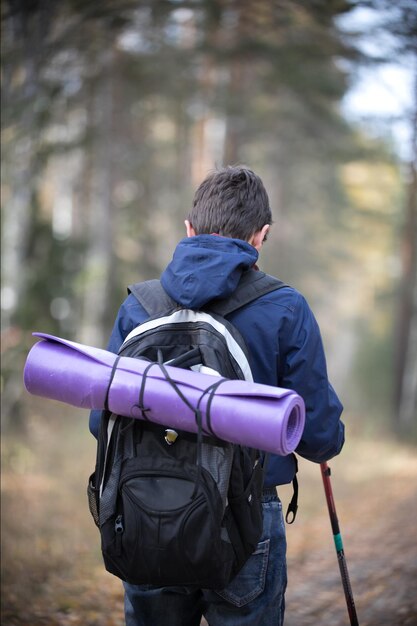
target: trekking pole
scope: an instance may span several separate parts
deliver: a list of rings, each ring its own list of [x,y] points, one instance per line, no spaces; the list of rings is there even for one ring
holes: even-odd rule
[[[338,561],[348,612],[351,626],[359,626],[354,600],[349,577],[343,546],[333,495],[330,478],[331,472],[330,468],[325,461],[320,466],[329,514],[331,523],[334,540]]]

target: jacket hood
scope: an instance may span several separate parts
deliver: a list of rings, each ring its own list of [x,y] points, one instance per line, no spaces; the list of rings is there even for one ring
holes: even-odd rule
[[[183,306],[188,308],[197,309],[214,299],[227,297],[234,291],[244,271],[252,267],[258,259],[258,252],[253,246],[242,240],[223,237],[216,235],[199,235],[182,239],[177,245],[172,260],[161,276],[162,285],[171,298]]]

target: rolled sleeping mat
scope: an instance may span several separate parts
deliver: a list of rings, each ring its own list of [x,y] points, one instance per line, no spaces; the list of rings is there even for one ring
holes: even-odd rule
[[[199,408],[203,432],[227,441],[284,456],[294,451],[301,439],[305,420],[305,407],[302,398],[292,390],[240,380],[225,379],[185,369],[167,366],[161,367],[156,363],[150,366],[148,361],[136,358],[118,356],[111,352],[42,333],[33,333],[41,339],[29,351],[24,370],[24,385],[31,394],[56,400],[85,409],[108,409],[114,413],[130,417],[149,420],[160,425],[196,433],[198,429],[195,409]],[[175,385],[187,399],[187,405],[174,387]]]

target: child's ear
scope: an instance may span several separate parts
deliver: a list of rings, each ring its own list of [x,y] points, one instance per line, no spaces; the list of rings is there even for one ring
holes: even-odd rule
[[[194,228],[191,223],[187,220],[185,220],[186,233],[187,237],[191,237],[196,236],[196,233]]]
[[[259,251],[260,251],[261,248],[263,243],[266,239],[270,226],[271,225],[267,224],[263,226],[261,230],[255,232],[254,234],[249,241],[249,243]]]

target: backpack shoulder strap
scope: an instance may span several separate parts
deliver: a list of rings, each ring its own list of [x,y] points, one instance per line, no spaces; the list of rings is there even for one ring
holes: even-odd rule
[[[128,286],[128,292],[133,294],[151,318],[158,315],[175,309],[179,306],[166,292],[158,279],[154,279],[134,284]]]
[[[279,289],[288,285],[278,279],[263,272],[258,270],[251,269],[244,272],[235,291],[227,298],[215,300],[209,303],[204,309],[224,317],[227,315],[253,301],[259,297],[268,293]],[[179,305],[166,292],[163,288],[159,280],[154,279],[139,283],[133,284],[128,287],[128,292],[133,294],[151,317],[176,309]]]
[[[253,301],[263,295],[287,286],[287,285],[280,280],[261,271],[253,269],[250,269],[244,272],[236,289],[229,297],[213,301],[208,306],[208,310],[224,317],[225,316]]]

